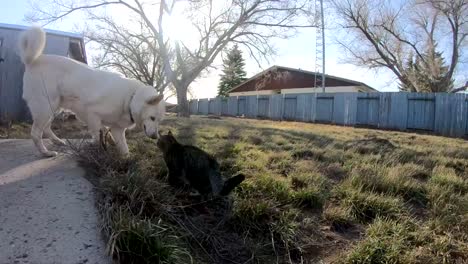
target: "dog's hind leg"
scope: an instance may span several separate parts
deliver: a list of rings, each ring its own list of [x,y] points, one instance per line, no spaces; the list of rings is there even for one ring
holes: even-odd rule
[[[62,146],[66,145],[65,141],[64,141],[58,137],[56,135],[52,130],[51,127],[51,123],[53,122],[49,122],[49,124],[45,127],[44,132],[45,136],[47,136],[54,144]]]
[[[51,117],[47,116],[47,113],[43,114],[36,114],[33,118],[33,123],[31,131],[31,135],[34,142],[37,148],[41,153],[43,156],[48,157],[53,157],[57,155],[57,152],[53,151],[49,151],[44,145],[42,138],[42,136],[46,127],[50,125],[49,123],[51,122]]]

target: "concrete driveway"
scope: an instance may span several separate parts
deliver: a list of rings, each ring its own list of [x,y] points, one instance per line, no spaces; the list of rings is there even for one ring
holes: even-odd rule
[[[75,163],[64,155],[49,159],[42,159],[34,147],[31,140],[0,140],[0,264],[20,263],[45,264],[58,263],[62,264],[111,263],[110,258],[105,253],[105,245],[101,238],[98,221],[97,211],[94,205],[93,186],[83,177],[84,173]]]

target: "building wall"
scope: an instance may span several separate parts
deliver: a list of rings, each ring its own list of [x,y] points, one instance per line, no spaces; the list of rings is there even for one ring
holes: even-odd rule
[[[0,39],[2,39],[2,47],[0,47],[0,56],[3,60],[0,64],[0,123],[10,121],[23,121],[29,119],[30,114],[25,102],[22,98],[22,83],[24,70],[24,66],[21,61],[18,55],[18,38],[21,31],[20,30],[0,28]],[[52,54],[64,56],[68,56],[69,44],[69,38],[67,37],[47,34],[47,40],[44,52],[46,54]]]
[[[280,91],[270,90],[262,90],[258,91],[251,91],[239,92],[229,93],[229,96],[242,96],[259,95],[265,95],[278,94],[279,92]]]
[[[295,94],[318,93],[322,93],[322,88],[316,88],[311,87],[307,88],[295,88],[283,89],[279,91],[277,90],[269,90],[251,91],[239,92],[229,93],[229,96],[242,96],[261,95],[284,94]],[[375,92],[375,91],[364,86],[339,86],[335,87],[326,87],[325,92],[328,93],[351,92]]]
[[[328,93],[351,92],[376,92],[364,86],[338,86],[336,87],[325,87],[325,92]],[[322,88],[316,88],[310,87],[312,88],[301,88],[283,89],[281,90],[281,94],[291,94],[310,93],[318,93],[322,92]]]

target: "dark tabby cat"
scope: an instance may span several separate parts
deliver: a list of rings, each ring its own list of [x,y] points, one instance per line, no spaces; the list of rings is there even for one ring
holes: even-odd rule
[[[157,144],[158,148],[163,152],[163,156],[169,172],[168,180],[169,184],[175,187],[190,187],[196,190],[202,195],[208,195],[212,194],[217,195],[226,196],[245,179],[244,175],[240,174],[225,181],[222,179],[218,162],[206,152],[196,147],[187,145],[183,145],[178,142],[169,130],[167,135],[160,134]]]

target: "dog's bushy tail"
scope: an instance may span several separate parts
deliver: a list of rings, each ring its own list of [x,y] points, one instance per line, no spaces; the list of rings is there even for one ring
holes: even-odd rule
[[[19,47],[20,55],[22,62],[26,65],[33,63],[42,53],[44,49],[46,41],[46,35],[41,27],[34,26],[29,29],[21,33],[19,40]]]
[[[245,176],[243,174],[239,174],[239,175],[233,177],[224,182],[224,184],[222,190],[220,191],[220,195],[223,196],[229,195],[230,192],[241,183],[245,180]]]

